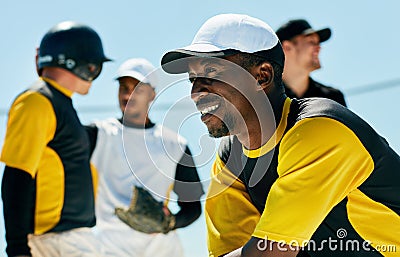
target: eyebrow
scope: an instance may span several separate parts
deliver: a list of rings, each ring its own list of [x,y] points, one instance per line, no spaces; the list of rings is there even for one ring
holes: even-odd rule
[[[211,63],[212,64],[217,64],[221,65],[221,59],[213,57],[211,58],[204,58],[200,61],[200,65],[201,63],[202,65]]]
[[[200,59],[200,65],[212,64],[223,65],[222,63],[226,60],[224,60],[219,58],[213,57],[208,57],[210,58],[205,57]],[[195,72],[193,72],[193,71],[189,69],[187,73],[190,75],[194,73],[195,74]]]

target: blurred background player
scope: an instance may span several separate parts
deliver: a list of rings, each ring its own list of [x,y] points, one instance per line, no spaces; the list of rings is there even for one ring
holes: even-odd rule
[[[75,92],[82,95],[87,94],[94,80],[100,75],[103,63],[110,60],[104,55],[101,39],[98,34],[90,27],[69,20],[56,25],[47,32],[41,41],[36,58],[40,79],[30,88],[18,95],[10,108],[5,139],[0,160],[6,164],[2,182],[2,192],[8,256],[84,256],[100,256],[99,249],[89,228],[95,225],[93,177],[90,167],[90,142],[86,132],[79,119],[73,106],[71,97]]]
[[[300,19],[290,20],[281,26],[276,32],[285,54],[285,63],[283,77],[286,93],[291,98],[323,97],[331,99],[345,106],[346,104],[343,93],[338,89],[324,85],[311,78],[310,73],[321,68],[319,57],[319,53],[321,48],[320,43],[327,41],[331,36],[331,28],[326,28],[318,30],[314,30],[306,20]]]
[[[126,61],[120,66],[117,72],[117,78],[119,86],[118,94],[119,104],[122,114],[121,118],[110,118],[102,121],[98,121],[88,128],[94,147],[92,162],[98,171],[99,179],[99,185],[97,193],[96,206],[97,225],[95,229],[106,250],[106,256],[130,257],[135,256],[145,257],[156,256],[183,256],[182,246],[175,230],[187,226],[196,220],[201,214],[200,196],[204,194],[195,165],[185,139],[171,130],[159,124],[152,123],[148,115],[149,106],[156,96],[157,77],[154,72],[155,68],[147,60],[140,58],[134,58]],[[167,204],[172,189],[178,197],[179,212],[174,215],[175,222],[170,224],[165,233],[148,234],[136,231],[121,221],[115,214],[115,208],[122,208],[127,209],[131,203],[134,186],[142,187],[150,192],[154,198]]]

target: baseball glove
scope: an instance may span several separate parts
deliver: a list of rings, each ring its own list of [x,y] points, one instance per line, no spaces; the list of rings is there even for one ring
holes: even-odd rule
[[[148,191],[142,188],[134,186],[133,191],[133,196],[128,210],[124,210],[123,208],[115,208],[115,213],[119,219],[134,229],[141,232],[150,234],[155,233],[163,233],[165,234],[174,229],[175,223],[175,218],[166,206],[163,206],[163,203],[156,200],[152,196]]]

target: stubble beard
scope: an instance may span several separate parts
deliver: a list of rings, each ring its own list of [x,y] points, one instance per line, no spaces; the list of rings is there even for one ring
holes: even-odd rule
[[[317,58],[313,60],[311,64],[311,67],[313,71],[316,70],[320,69],[321,67],[320,61],[319,58]]]
[[[214,138],[218,138],[230,135],[231,133],[230,129],[231,130],[233,130],[235,124],[235,120],[233,116],[228,114],[225,114],[222,121],[220,118],[220,126],[216,127],[211,127],[207,126],[209,134],[209,136]]]

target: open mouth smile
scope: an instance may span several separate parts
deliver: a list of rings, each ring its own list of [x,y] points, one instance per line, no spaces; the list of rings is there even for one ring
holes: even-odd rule
[[[211,115],[216,113],[216,112],[221,106],[221,98],[218,96],[212,95],[214,96],[207,96],[205,97],[200,99],[196,104],[197,109],[198,109],[201,114],[202,121],[206,116],[207,116]]]
[[[204,107],[204,108],[200,110],[200,112],[202,116],[210,113],[216,110],[217,108],[218,110],[219,104],[215,104],[217,105],[207,106],[209,107]]]

